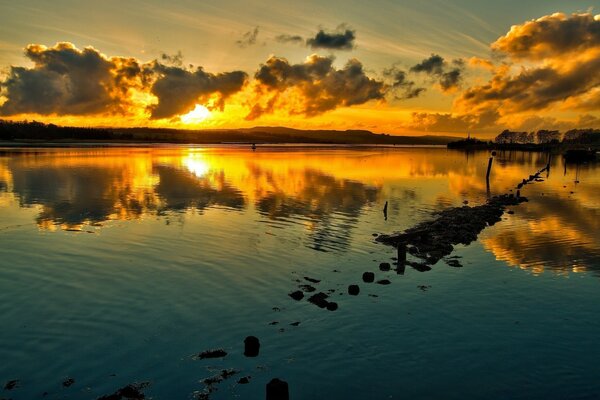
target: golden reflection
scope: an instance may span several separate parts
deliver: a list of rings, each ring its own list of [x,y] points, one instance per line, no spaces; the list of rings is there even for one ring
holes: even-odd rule
[[[306,149],[291,147],[284,149],[260,148],[254,153],[248,147],[156,148],[117,148],[101,149],[35,150],[10,153],[0,159],[0,192],[8,194],[23,207],[39,206],[38,227],[44,230],[74,230],[93,231],[107,221],[135,219],[189,210],[202,211],[217,207],[237,211],[249,209],[271,222],[294,220],[303,226],[315,250],[326,250],[332,241],[341,249],[350,243],[350,231],[365,209],[389,201],[389,213],[402,221],[401,211],[410,203],[427,218],[431,210],[456,206],[467,200],[475,204],[485,201],[487,194],[484,180],[487,157],[486,153],[469,154],[438,149]],[[577,171],[580,184],[575,184],[572,169],[563,177],[562,159],[553,161],[551,179],[525,187],[521,192],[532,200],[522,205],[504,222],[484,231],[481,238],[483,245],[499,259],[537,273],[550,269],[565,272],[599,269],[600,182],[594,169]],[[494,164],[491,183],[492,193],[504,193],[547,162],[545,155],[514,153],[499,154]],[[9,207],[9,203],[2,195],[0,206]]]

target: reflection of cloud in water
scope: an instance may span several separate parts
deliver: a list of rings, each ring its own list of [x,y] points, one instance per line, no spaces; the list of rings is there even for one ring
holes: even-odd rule
[[[513,265],[538,273],[549,270],[561,273],[591,271],[600,275],[600,210],[597,203],[600,199],[596,198],[595,207],[587,207],[577,198],[570,198],[564,192],[555,192],[541,196],[536,196],[534,200],[519,207],[511,219],[512,223],[499,225],[495,228],[497,233],[492,236],[487,235],[481,240],[485,248],[492,252],[498,259]],[[595,193],[600,193],[600,185],[593,185]],[[546,186],[541,186],[537,191],[550,189]]]
[[[306,225],[309,230],[310,247],[321,251],[346,249],[349,245],[351,229],[357,224],[360,213],[364,206],[376,200],[379,190],[378,188],[367,186],[359,182],[344,180],[338,180],[319,171],[306,169],[301,172],[301,179],[302,185],[295,192],[275,191],[267,194],[258,200],[256,205],[259,212],[264,216],[276,221],[296,222]],[[270,181],[275,182],[277,178],[270,176]],[[254,174],[260,174],[260,171],[255,169]]]
[[[241,192],[231,186],[226,182],[225,175],[222,171],[218,173],[211,173],[203,172],[202,178],[198,178],[194,172],[163,166],[157,166],[155,169],[159,177],[159,182],[155,189],[156,194],[165,202],[160,211],[171,210],[184,210],[190,208],[194,208],[200,210],[213,206],[222,206],[240,210],[244,208],[245,204],[244,198]]]

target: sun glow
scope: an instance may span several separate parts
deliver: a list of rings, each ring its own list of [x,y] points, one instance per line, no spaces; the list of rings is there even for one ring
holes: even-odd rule
[[[186,114],[180,117],[181,121],[185,124],[197,124],[202,122],[211,116],[211,113],[209,109],[203,105],[199,105],[197,104],[193,110]]]

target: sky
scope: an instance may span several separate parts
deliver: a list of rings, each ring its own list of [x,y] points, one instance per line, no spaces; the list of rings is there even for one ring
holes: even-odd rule
[[[308,129],[366,129],[380,133],[419,135],[440,134],[494,136],[504,129],[528,131],[547,129],[600,128],[600,4],[594,1],[512,0],[344,1],[184,1],[130,0],[126,1],[0,0],[0,119],[33,120],[64,125],[93,126],[148,126],[199,129],[232,128],[272,125]]]

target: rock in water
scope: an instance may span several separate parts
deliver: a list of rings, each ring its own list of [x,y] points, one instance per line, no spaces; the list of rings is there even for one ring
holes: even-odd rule
[[[247,357],[255,357],[259,355],[260,345],[259,339],[257,337],[253,336],[249,336],[244,340],[245,348],[244,355]]]
[[[353,284],[348,287],[348,293],[351,295],[355,296],[359,294],[360,293],[360,289],[358,285]]]
[[[370,272],[364,272],[362,276],[363,281],[366,283],[370,283],[374,282],[374,273]]]
[[[380,263],[379,267],[381,271],[388,271],[392,268],[391,267],[390,263],[384,262],[382,263]]]
[[[299,301],[303,299],[304,295],[302,291],[295,291],[290,293],[289,292],[289,296],[294,299],[294,300]]]

